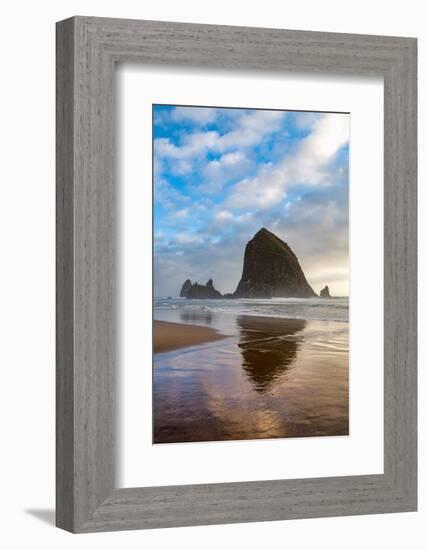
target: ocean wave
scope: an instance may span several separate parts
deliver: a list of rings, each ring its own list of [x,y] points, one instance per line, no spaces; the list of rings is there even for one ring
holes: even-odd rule
[[[179,310],[191,312],[204,311],[216,314],[225,314],[272,317],[279,318],[290,318],[308,320],[339,321],[347,322],[349,314],[349,298],[312,298],[308,299],[288,298],[275,298],[271,300],[259,299],[189,300],[179,298],[156,298],[154,304],[155,310]]]

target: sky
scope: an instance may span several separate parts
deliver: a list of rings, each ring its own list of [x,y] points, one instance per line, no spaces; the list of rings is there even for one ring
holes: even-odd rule
[[[297,256],[308,281],[317,293],[327,284],[332,295],[348,296],[349,290],[348,242],[349,150],[349,114],[154,105],[153,110],[154,240],[154,283],[156,296],[178,296],[183,282],[188,278],[203,284],[212,277],[215,287],[223,293],[235,291],[242,273],[245,245],[261,227],[265,227],[287,242]]]

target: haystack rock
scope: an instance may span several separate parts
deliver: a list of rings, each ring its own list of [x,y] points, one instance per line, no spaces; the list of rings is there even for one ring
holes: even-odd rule
[[[329,287],[326,285],[320,292],[320,297],[325,298],[330,298],[331,296],[329,291]]]
[[[196,282],[193,285],[190,280],[186,280],[184,284],[180,293],[180,297],[185,297],[188,299],[211,299],[222,298],[222,294],[217,290],[214,287],[212,279],[209,279],[206,285],[201,285]]]
[[[291,297],[307,298],[317,296],[308,283],[296,256],[288,245],[267,229],[261,228],[246,245],[242,277],[234,294],[234,298],[258,298]]]

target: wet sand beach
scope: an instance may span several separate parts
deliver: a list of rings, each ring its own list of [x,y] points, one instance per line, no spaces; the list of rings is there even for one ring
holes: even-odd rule
[[[179,323],[160,321],[154,321],[154,340],[153,344],[154,348],[154,353],[162,352],[219,340],[225,337],[216,331],[210,328],[196,325],[190,325]]]
[[[169,346],[170,351],[155,354],[153,368],[153,404],[154,408],[153,443],[236,440],[249,439],[349,435],[348,409],[348,323],[335,321],[313,321],[227,314],[222,315],[202,310],[193,312],[179,311],[154,312],[159,322],[155,326],[155,341],[162,336],[164,349]],[[188,342],[188,346],[172,349],[178,343]],[[175,324],[174,331],[165,330],[171,326],[164,321]]]

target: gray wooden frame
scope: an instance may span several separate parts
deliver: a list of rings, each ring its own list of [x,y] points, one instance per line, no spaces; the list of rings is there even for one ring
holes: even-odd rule
[[[288,519],[293,518],[414,511],[417,505],[416,270],[416,161],[417,157],[416,114],[416,39],[409,38],[326,33],[82,17],[74,17],[57,24],[57,457],[57,526],[73,532],[84,532]],[[385,287],[384,337],[384,474],[375,475],[184,486],[115,489],[114,482],[115,435],[114,431],[115,297],[115,218],[113,97],[114,63],[121,62],[198,66],[257,71],[334,72],[344,74],[381,75],[384,79],[384,212]]]

